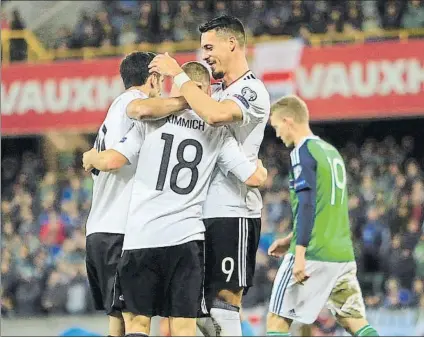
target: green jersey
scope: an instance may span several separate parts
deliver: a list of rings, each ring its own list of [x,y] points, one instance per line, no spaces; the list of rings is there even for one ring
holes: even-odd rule
[[[311,260],[334,262],[347,262],[355,260],[350,228],[348,209],[348,199],[345,164],[338,150],[328,143],[315,136],[311,136],[306,138],[296,146],[290,155],[291,162],[290,179],[290,197],[293,214],[293,237],[289,252],[294,253],[300,226],[306,226],[299,223],[299,196],[303,191],[310,190],[314,197],[312,203],[314,210],[313,222],[309,222],[312,227],[306,252],[306,259]]]

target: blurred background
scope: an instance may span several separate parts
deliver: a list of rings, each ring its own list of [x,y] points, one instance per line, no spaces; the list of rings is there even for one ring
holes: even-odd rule
[[[251,68],[265,83],[273,99],[293,92],[303,97],[310,107],[313,131],[339,148],[345,160],[349,177],[349,207],[360,280],[370,321],[382,335],[424,336],[424,326],[424,2],[420,0],[318,1],[286,0],[223,1],[219,0],[172,1],[2,1],[1,5],[1,41],[2,45],[1,114],[2,119],[1,190],[1,295],[2,335],[59,335],[71,328],[82,328],[101,335],[106,333],[107,323],[103,315],[94,312],[88,288],[85,267],[85,223],[91,204],[92,178],[81,169],[81,154],[90,148],[110,103],[123,90],[118,68],[121,57],[134,50],[170,52],[181,62],[198,59],[199,37],[197,25],[219,14],[233,14],[242,20],[248,32],[248,52]],[[242,315],[244,335],[263,335],[268,302],[279,261],[266,257],[267,248],[274,239],[290,232],[292,218],[287,187],[288,151],[276,138],[273,129],[267,126],[260,155],[270,172],[264,189],[263,225],[254,287],[244,299]],[[325,309],[310,330],[313,336],[327,336],[344,334]],[[167,322],[163,320],[156,334],[169,335]],[[294,327],[294,334],[308,334],[302,328]]]

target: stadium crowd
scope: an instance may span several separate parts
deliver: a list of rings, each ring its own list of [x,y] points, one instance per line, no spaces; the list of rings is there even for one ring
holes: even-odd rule
[[[240,18],[245,24],[250,34],[254,36],[267,35],[283,35],[300,36],[307,42],[311,33],[332,35],[337,32],[351,33],[357,30],[367,31],[382,28],[387,29],[424,27],[424,6],[421,0],[401,1],[333,1],[329,0],[313,1],[296,0],[292,1],[270,0],[241,1],[207,0],[181,1],[122,1],[104,1],[104,9],[93,18],[83,12],[77,25],[73,29],[63,28],[57,47],[73,48],[78,47],[99,47],[105,45],[121,45],[145,42],[157,43],[167,41],[180,41],[198,38],[197,26],[214,16],[225,14],[232,14]]]
[[[93,311],[87,283],[84,259],[85,251],[85,221],[90,208],[92,183],[91,177],[80,168],[81,154],[60,157],[58,172],[46,171],[42,156],[26,151],[21,158],[9,155],[2,158],[2,260],[1,264],[2,286],[1,306],[3,315],[23,315],[68,313],[75,314]],[[355,241],[359,278],[362,285],[367,306],[392,308],[424,306],[424,235],[423,231],[424,201],[423,167],[421,159],[414,159],[414,139],[406,136],[399,145],[390,136],[379,142],[367,140],[360,146],[348,142],[341,150],[348,170],[349,204],[353,237]],[[262,235],[257,260],[256,285],[244,299],[244,308],[251,308],[268,302],[272,284],[279,262],[267,256],[267,248],[275,237],[288,233],[291,226],[291,212],[287,187],[288,150],[272,137],[266,137],[260,154],[269,170],[269,177],[263,189],[264,202]]]
[[[154,43],[173,41],[193,40],[198,38],[197,26],[213,16],[225,13],[234,14],[244,22],[249,34],[255,36],[268,35],[272,36],[285,35],[301,38],[306,44],[310,44],[311,34],[323,34],[325,43],[332,43],[339,32],[351,37],[358,31],[377,32],[383,29],[390,30],[402,28],[413,29],[424,27],[424,2],[420,0],[401,1],[397,0],[342,1],[330,0],[294,0],[290,1],[276,0],[233,1],[215,0],[172,1],[167,0],[156,1],[108,0],[103,2],[103,8],[93,16],[83,11],[75,27],[62,26],[53,47],[59,50],[64,50],[89,47],[117,46],[147,42]],[[11,61],[25,60],[26,56],[26,45],[25,40],[11,40]],[[2,13],[2,27],[17,30],[25,29],[26,25],[17,11],[14,11],[10,20]],[[369,39],[374,42],[375,37]]]

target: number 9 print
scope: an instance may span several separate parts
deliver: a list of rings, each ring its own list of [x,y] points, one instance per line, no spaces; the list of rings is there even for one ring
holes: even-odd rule
[[[226,282],[229,282],[233,273],[234,269],[234,259],[230,257],[227,257],[222,260],[222,262],[221,267],[222,271],[226,276],[227,274]],[[228,266],[229,264],[229,268],[227,268]]]

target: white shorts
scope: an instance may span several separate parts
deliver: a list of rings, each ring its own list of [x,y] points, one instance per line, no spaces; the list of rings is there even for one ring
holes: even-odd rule
[[[365,308],[360,287],[356,275],[356,262],[347,262],[343,263],[314,261],[306,261],[306,274],[311,277],[301,285],[297,283],[292,274],[294,262],[294,256],[287,253],[277,273],[273,287],[270,304],[269,311],[282,317],[295,320],[305,324],[311,324],[316,320],[321,310],[326,306],[335,314],[341,317],[358,318],[365,318]]]

